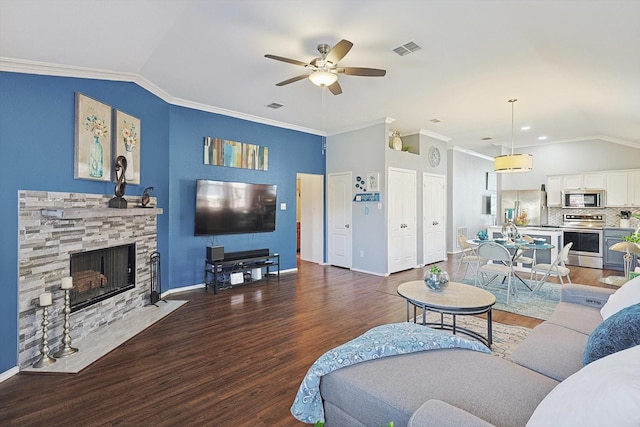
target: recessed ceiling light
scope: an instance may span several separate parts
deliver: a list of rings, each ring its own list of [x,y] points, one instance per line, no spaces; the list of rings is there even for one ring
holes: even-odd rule
[[[522,125],[521,130],[523,130],[524,131],[532,129],[531,128],[531,126],[527,125],[523,126]]]
[[[539,135],[538,140],[545,140],[549,137],[545,136],[540,136]]]

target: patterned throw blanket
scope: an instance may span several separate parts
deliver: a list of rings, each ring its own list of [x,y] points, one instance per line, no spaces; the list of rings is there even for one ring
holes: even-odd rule
[[[356,338],[323,354],[310,368],[304,378],[291,408],[291,412],[295,418],[303,422],[312,424],[318,421],[324,421],[324,411],[319,388],[321,377],[337,369],[378,358],[435,349],[452,348],[464,348],[491,354],[489,349],[481,343],[465,339],[447,332],[408,322],[402,322],[375,327]]]

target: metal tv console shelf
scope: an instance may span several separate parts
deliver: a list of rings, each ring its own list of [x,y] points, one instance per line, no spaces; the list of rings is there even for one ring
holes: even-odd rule
[[[268,249],[261,249],[257,250],[224,253],[224,258],[216,260],[205,259],[205,269],[204,273],[205,291],[211,284],[216,295],[221,284],[227,287],[238,284],[259,280],[262,278],[262,268],[266,269],[265,277],[277,274],[278,280],[280,279],[280,257],[278,253],[271,254]],[[241,279],[238,283],[231,279],[235,276],[240,275]],[[271,269],[277,267],[277,273],[271,273]]]

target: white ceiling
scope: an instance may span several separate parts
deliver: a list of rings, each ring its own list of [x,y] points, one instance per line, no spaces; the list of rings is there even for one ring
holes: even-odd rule
[[[132,75],[158,88],[178,103],[186,102],[240,113],[324,135],[391,117],[397,119],[390,126],[408,135],[423,129],[452,139],[449,143],[481,152],[495,149],[492,144],[511,145],[511,98],[515,98],[515,126],[531,125],[530,131],[515,131],[515,148],[539,144],[538,136],[548,136],[544,143],[596,139],[640,147],[640,1],[592,0],[561,1],[349,0],[337,1],[265,0],[0,0],[0,59],[5,70],[29,60],[75,70],[89,69],[109,72],[114,77]],[[339,76],[343,94],[336,96],[304,80],[279,88],[274,84],[305,72],[305,68],[264,58],[267,53],[308,62],[317,56],[317,43],[333,45],[343,38],[355,44],[339,65],[387,69],[386,77]],[[401,58],[393,49],[412,40],[423,48]],[[276,110],[266,108],[272,101],[285,106]]]

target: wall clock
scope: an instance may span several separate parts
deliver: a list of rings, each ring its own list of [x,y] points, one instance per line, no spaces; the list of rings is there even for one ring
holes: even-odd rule
[[[441,158],[440,153],[438,148],[434,146],[431,146],[428,151],[428,159],[429,163],[432,167],[436,167],[439,165]]]

